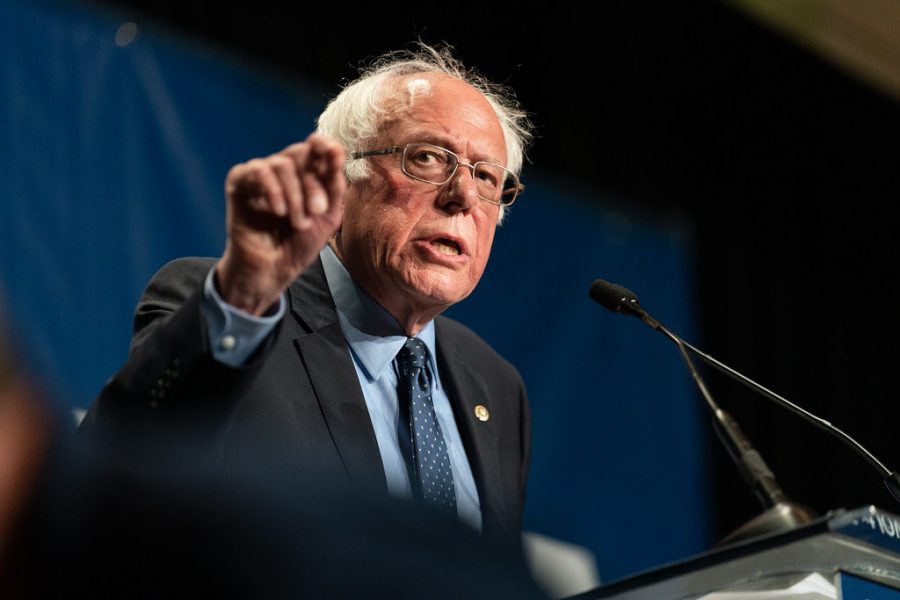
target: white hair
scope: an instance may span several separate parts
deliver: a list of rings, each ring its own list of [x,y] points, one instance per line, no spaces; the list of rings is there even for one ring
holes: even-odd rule
[[[435,47],[419,42],[416,49],[391,52],[377,58],[366,68],[361,71],[360,77],[346,85],[338,95],[329,102],[317,121],[317,132],[336,138],[350,152],[367,150],[366,145],[376,138],[381,120],[388,112],[383,103],[394,90],[386,90],[385,84],[389,79],[421,73],[437,73],[463,81],[482,93],[493,109],[500,123],[507,151],[507,168],[518,175],[521,171],[527,147],[533,136],[531,123],[526,112],[522,109],[510,88],[491,82],[473,69],[468,69],[454,56],[449,45]],[[352,182],[369,176],[367,161],[348,160],[345,167],[346,177]],[[501,207],[501,220],[506,210]]]

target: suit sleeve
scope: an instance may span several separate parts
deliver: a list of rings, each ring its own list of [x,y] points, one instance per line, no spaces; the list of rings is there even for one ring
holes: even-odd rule
[[[228,415],[229,408],[254,379],[271,348],[279,327],[269,336],[244,365],[234,368],[215,360],[210,350],[202,303],[203,281],[214,263],[214,259],[186,258],[167,263],[149,282],[136,309],[133,336],[127,362],[106,384],[85,417],[80,429],[122,435],[165,427],[166,431],[216,429]]]

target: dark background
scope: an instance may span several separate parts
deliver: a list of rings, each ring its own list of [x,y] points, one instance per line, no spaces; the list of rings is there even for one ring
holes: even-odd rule
[[[463,60],[491,78],[510,84],[533,117],[539,134],[524,172],[535,169],[578,179],[607,197],[618,196],[636,211],[685,214],[693,222],[702,339],[692,341],[710,354],[851,434],[891,468],[900,465],[900,452],[894,436],[898,414],[894,381],[897,332],[893,242],[898,219],[891,205],[898,197],[900,113],[896,102],[722,3],[603,2],[588,7],[543,5],[536,12],[508,4],[504,10],[476,4],[439,4],[432,10],[407,11],[396,3],[373,3],[364,7],[261,0],[232,6],[178,1],[122,0],[111,5],[135,18],[165,23],[279,71],[319,80],[336,92],[365,57],[401,47],[417,37],[429,43],[450,42]],[[821,512],[873,503],[895,512],[899,509],[881,486],[879,474],[844,445],[781,408],[710,371],[705,371],[713,395],[740,423],[793,500]],[[720,447],[712,445],[718,530],[722,536],[761,510]],[[650,312],[660,301],[641,298]]]

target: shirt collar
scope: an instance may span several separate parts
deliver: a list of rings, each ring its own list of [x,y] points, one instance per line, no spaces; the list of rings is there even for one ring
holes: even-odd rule
[[[335,305],[342,331],[354,355],[363,369],[368,381],[375,381],[383,376],[406,341],[407,336],[393,316],[354,281],[331,247],[327,244],[320,253],[327,284]],[[430,320],[420,331],[416,337],[424,342],[429,351],[428,362],[434,386],[439,389],[439,381],[437,377],[434,321]]]

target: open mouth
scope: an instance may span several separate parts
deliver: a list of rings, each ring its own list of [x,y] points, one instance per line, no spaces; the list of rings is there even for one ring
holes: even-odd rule
[[[444,255],[457,256],[461,254],[461,249],[459,244],[455,241],[444,238],[437,238],[430,241],[431,246],[439,253]]]

